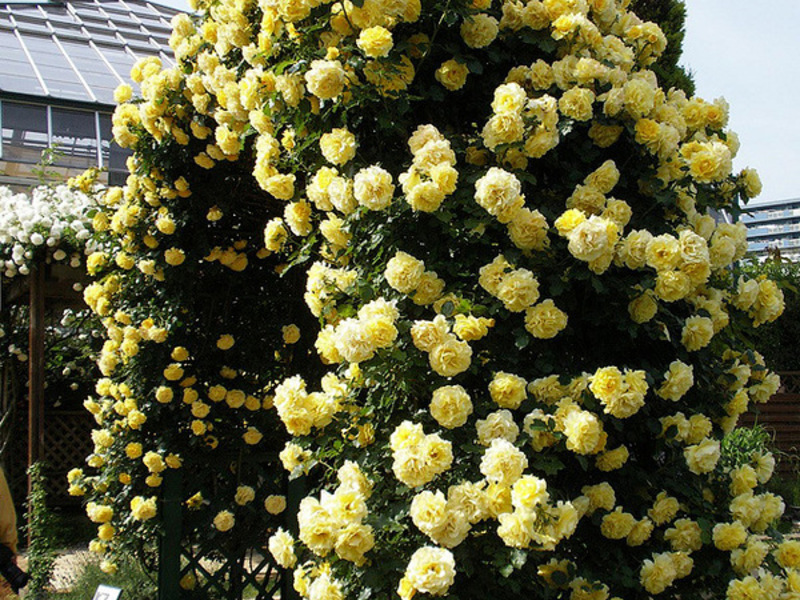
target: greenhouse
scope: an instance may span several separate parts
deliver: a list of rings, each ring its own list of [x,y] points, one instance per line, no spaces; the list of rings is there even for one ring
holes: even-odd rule
[[[21,190],[36,180],[36,167],[45,148],[55,148],[52,169],[64,176],[75,175],[92,166],[108,169],[108,183],[123,183],[127,173],[125,166],[126,153],[112,142],[111,114],[114,106],[113,91],[119,84],[129,81],[129,72],[135,61],[143,57],[156,56],[166,65],[171,64],[172,53],[168,45],[171,18],[178,11],[149,2],[134,0],[114,2],[85,1],[71,2],[10,3],[0,5],[0,52],[4,58],[0,63],[0,122],[2,126],[2,139],[0,143],[0,184]]]

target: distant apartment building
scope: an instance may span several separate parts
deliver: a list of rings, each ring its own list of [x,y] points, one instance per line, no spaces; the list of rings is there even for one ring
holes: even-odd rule
[[[144,0],[65,0],[0,3],[0,184],[21,191],[37,182],[37,167],[44,149],[55,148],[56,154],[50,170],[65,178],[82,172],[92,166],[104,168],[102,180],[114,185],[124,183],[127,172],[125,161],[127,153],[112,142],[111,115],[114,109],[113,91],[120,83],[130,83],[129,70],[140,57],[158,56],[166,66],[173,64],[173,54],[167,43],[171,32],[170,20],[178,11]]]
[[[749,207],[749,214],[742,215],[741,221],[747,226],[748,252],[759,258],[765,258],[771,249],[779,250],[781,256],[795,261],[800,259],[800,198],[759,203]]]

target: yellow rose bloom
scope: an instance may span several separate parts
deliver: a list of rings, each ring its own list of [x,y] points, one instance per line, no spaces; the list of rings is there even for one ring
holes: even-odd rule
[[[458,384],[453,386],[444,386],[436,389],[433,393],[431,403],[429,409],[434,419],[443,427],[451,429],[461,426],[465,424],[469,416],[473,411],[473,406],[470,397],[464,388]]]
[[[567,327],[568,315],[557,307],[555,305],[551,299],[547,299],[526,309],[525,316],[525,329],[534,337],[540,339],[551,339]]]
[[[382,26],[377,26],[364,29],[360,32],[355,44],[360,48],[365,55],[371,58],[380,58],[388,55],[393,46],[393,40],[391,32]]]
[[[335,165],[341,166],[347,163],[355,156],[356,144],[355,136],[345,128],[337,128],[329,132],[322,135],[319,142],[322,153],[326,160]]]
[[[719,523],[715,525],[712,531],[714,545],[719,549],[725,551],[730,551],[741,546],[746,542],[747,536],[747,530],[741,522],[737,521],[730,523]]]
[[[494,375],[493,381],[489,384],[489,392],[492,399],[498,406],[514,410],[518,408],[522,402],[526,399],[527,395],[526,389],[527,383],[525,379],[513,374],[503,372],[499,372]]]
[[[447,89],[451,91],[455,91],[461,89],[466,82],[469,71],[467,65],[459,62],[454,59],[449,59],[441,64],[435,73],[435,79]]]
[[[234,527],[235,521],[234,514],[226,510],[221,511],[214,517],[213,522],[214,527],[219,531],[224,532],[229,530]]]

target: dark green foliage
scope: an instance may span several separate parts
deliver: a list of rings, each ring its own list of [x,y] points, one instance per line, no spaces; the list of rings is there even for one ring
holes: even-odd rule
[[[30,538],[30,543],[27,550],[29,574],[31,578],[27,588],[29,598],[36,600],[44,599],[54,567],[55,559],[55,541],[51,533],[54,528],[54,518],[46,504],[46,494],[44,486],[44,463],[36,463],[30,467],[29,472],[31,479],[31,492],[29,496],[26,517],[28,521],[28,534]]]
[[[785,310],[780,320],[762,325],[753,331],[752,343],[763,355],[767,366],[774,371],[800,371],[800,355],[796,341],[800,338],[800,298],[797,293],[800,288],[800,264],[778,259],[771,259],[761,263],[754,261],[740,265],[740,273],[750,278],[755,278],[764,275],[776,281],[783,291],[785,300]]]

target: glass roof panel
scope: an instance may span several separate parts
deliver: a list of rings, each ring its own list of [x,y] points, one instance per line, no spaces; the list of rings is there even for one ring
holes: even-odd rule
[[[32,35],[23,35],[23,40],[41,75],[44,80],[50,95],[67,99],[81,100],[90,99],[85,88],[65,57],[52,38]]]
[[[106,60],[123,79],[128,80],[130,69],[138,57],[152,55],[173,56],[167,42],[170,32],[169,20],[179,11],[140,0],[67,0],[58,3],[34,2],[19,4],[0,4],[0,81],[0,91],[114,105],[111,93],[120,81],[109,70]],[[16,37],[21,35],[48,89],[43,90]],[[61,44],[69,59],[62,52],[55,40]],[[70,59],[81,76],[70,65]],[[106,61],[96,55],[101,52]],[[81,82],[82,77],[91,92]]]
[[[45,91],[42,87],[14,33],[10,31],[0,30],[0,46],[4,60],[0,60],[0,91],[13,92],[32,95],[44,95]]]
[[[118,79],[109,69],[96,50],[86,44],[65,39],[62,43],[65,50],[85,81],[97,97],[98,101],[105,103],[113,103],[113,92],[119,83]]]

